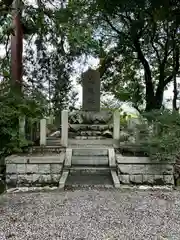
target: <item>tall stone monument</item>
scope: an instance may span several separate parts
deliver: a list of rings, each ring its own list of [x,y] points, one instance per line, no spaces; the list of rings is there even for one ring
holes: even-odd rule
[[[83,72],[82,78],[83,96],[83,101],[82,107],[83,111],[92,111],[99,112],[100,110],[100,75],[98,70],[88,69],[84,74]]]

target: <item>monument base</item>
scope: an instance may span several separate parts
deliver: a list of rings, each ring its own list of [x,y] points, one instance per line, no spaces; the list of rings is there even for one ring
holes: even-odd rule
[[[92,111],[75,111],[69,114],[69,123],[72,124],[112,124],[113,120],[113,113],[110,111],[104,111],[106,110],[98,112]]]
[[[69,114],[69,136],[70,138],[83,139],[101,139],[112,138],[113,136],[113,115],[111,111],[102,111],[98,112],[88,111],[76,111]]]

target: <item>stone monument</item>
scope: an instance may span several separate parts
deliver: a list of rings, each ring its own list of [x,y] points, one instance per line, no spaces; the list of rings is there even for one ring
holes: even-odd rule
[[[100,110],[100,74],[98,70],[88,69],[84,74],[83,72],[82,79],[83,95],[83,99],[82,110],[85,111],[92,111],[99,112]]]

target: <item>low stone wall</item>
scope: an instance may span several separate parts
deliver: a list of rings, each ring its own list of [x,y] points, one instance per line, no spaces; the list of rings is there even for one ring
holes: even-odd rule
[[[58,185],[62,172],[63,165],[65,158],[65,154],[63,151],[61,154],[57,155],[45,156],[47,155],[37,156],[13,156],[15,155],[10,156],[5,159],[6,167],[6,182],[7,188],[15,187],[28,186],[41,186],[50,185],[48,186]]]
[[[174,163],[164,162],[155,162],[151,161],[148,157],[133,157],[123,156],[120,154],[116,154],[116,158],[118,166],[118,175],[121,183],[124,184],[129,184],[160,185],[174,185]]]

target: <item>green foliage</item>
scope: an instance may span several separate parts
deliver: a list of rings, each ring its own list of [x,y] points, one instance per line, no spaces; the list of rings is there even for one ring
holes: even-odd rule
[[[16,152],[22,151],[22,149],[26,146],[28,146],[29,142],[24,139],[19,132],[19,118],[21,117],[25,117],[27,121],[28,120],[32,120],[36,121],[41,118],[45,112],[44,110],[44,106],[42,106],[35,101],[29,98],[21,97],[18,96],[14,93],[10,91],[5,94],[1,94],[0,97],[0,107],[1,111],[0,118],[0,157],[6,155]]]
[[[160,161],[169,160],[174,161],[176,156],[180,153],[179,149],[180,143],[180,117],[179,113],[175,111],[171,112],[166,110],[167,111],[161,111],[152,112],[146,116],[149,120],[149,125],[151,125],[152,126],[151,131],[147,129],[147,125],[145,130],[143,130],[147,133],[143,136],[147,136],[141,140],[141,144],[145,146],[146,147],[150,157],[153,159]]]

